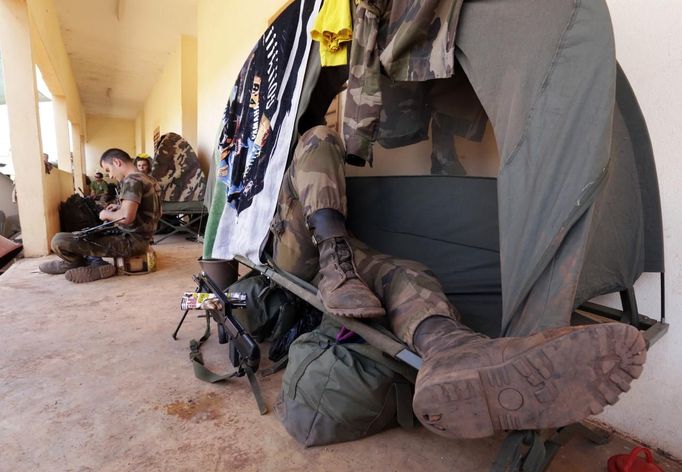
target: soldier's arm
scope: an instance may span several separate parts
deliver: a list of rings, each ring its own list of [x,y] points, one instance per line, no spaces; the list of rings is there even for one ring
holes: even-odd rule
[[[122,200],[120,207],[114,210],[105,209],[101,211],[99,216],[102,221],[111,221],[120,220],[121,225],[129,225],[133,223],[135,219],[139,205],[137,202],[130,200]]]

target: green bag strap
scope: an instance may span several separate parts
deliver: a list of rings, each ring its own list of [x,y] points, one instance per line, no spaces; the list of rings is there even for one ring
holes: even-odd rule
[[[412,406],[412,393],[410,385],[405,383],[394,383],[393,386],[395,390],[396,398],[396,416],[398,424],[405,429],[414,429],[414,416]]]
[[[288,362],[288,354],[285,354],[283,357],[268,368],[259,370],[260,377],[264,377],[272,375],[277,372],[285,368]]]
[[[215,383],[226,380],[235,376],[236,373],[220,375],[213,372],[204,366],[203,357],[200,351],[201,346],[209,339],[211,333],[210,324],[210,316],[206,315],[206,328],[204,333],[198,341],[193,338],[190,342],[190,349],[189,358],[192,363],[195,376],[199,379],[211,383]]]
[[[385,366],[404,377],[405,379],[414,384],[416,380],[416,371],[410,367],[395,360],[387,356],[382,352],[367,344],[361,344],[351,343],[342,345],[355,352]],[[405,429],[412,429],[414,426],[414,416],[412,406],[412,393],[410,385],[406,383],[394,382],[392,386],[394,390],[396,398],[396,418],[399,425]]]
[[[319,350],[314,350],[308,354],[296,369],[292,375],[289,388],[288,395],[291,400],[295,399],[297,387],[299,382],[309,365],[324,354],[333,344],[326,340],[326,345],[322,345],[320,341],[318,344]]]
[[[350,343],[345,344],[340,344],[344,347],[372,360],[373,360],[379,364],[383,365],[402,376],[410,382],[414,384],[416,380],[416,371],[412,368],[383,354],[384,353],[368,344]]]

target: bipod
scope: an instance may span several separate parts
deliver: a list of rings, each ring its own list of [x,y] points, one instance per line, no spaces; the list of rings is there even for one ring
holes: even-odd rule
[[[255,374],[258,369],[260,361],[260,350],[258,345],[252,337],[232,314],[232,306],[245,306],[246,302],[245,294],[226,294],[203,272],[193,277],[197,285],[196,292],[200,294],[210,293],[214,296],[205,301],[199,306],[194,308],[206,311],[200,318],[206,318],[206,328],[204,334],[198,341],[193,339],[190,342],[190,357],[196,377],[210,383],[214,383],[227,380],[234,377],[247,376],[261,415],[266,414],[268,410],[262,395],[260,387]],[[202,344],[210,337],[211,331],[210,324],[212,318],[218,326],[218,336],[220,344],[228,344],[228,357],[232,365],[236,370],[229,374],[217,374],[205,367],[200,349]],[[187,307],[172,337],[177,340],[177,334],[191,308]]]

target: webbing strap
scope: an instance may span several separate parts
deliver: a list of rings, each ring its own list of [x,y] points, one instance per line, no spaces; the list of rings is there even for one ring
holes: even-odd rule
[[[415,370],[404,364],[396,361],[370,345],[364,344],[344,344],[343,346],[384,366],[399,374],[409,381],[414,383],[416,379],[416,374]],[[412,429],[414,426],[414,416],[412,406],[412,393],[411,386],[406,383],[394,382],[393,387],[395,391],[396,399],[396,418],[399,425],[405,429]]]
[[[410,385],[405,383],[394,383],[394,385],[396,396],[396,415],[398,424],[405,429],[410,429],[414,428],[414,416],[412,406],[412,394]]]
[[[189,344],[190,350],[189,357],[192,363],[195,376],[199,379],[211,383],[215,383],[229,379],[237,375],[237,371],[231,374],[220,375],[213,372],[204,366],[203,359],[200,349],[204,342],[209,339],[211,333],[210,324],[210,316],[206,315],[206,329],[199,341],[192,339]]]
[[[266,377],[271,375],[281,370],[287,366],[288,360],[288,354],[285,354],[282,358],[266,369],[260,369],[259,372],[260,377]]]
[[[295,399],[296,392],[298,384],[305,371],[310,364],[318,358],[323,355],[330,346],[330,343],[325,346],[320,345],[321,349],[313,351],[306,356],[302,362],[301,362],[292,376],[291,382],[289,388],[288,395],[292,400]]]
[[[405,364],[397,361],[383,354],[383,352],[378,350],[371,345],[367,344],[347,343],[349,344],[341,344],[346,348],[377,362],[377,363],[386,367],[399,374],[412,383],[416,382],[416,371]]]
[[[249,366],[245,366],[244,369],[250,384],[259,409],[260,415],[265,415],[268,411],[267,407],[261,393],[260,387],[258,383],[254,372]]]

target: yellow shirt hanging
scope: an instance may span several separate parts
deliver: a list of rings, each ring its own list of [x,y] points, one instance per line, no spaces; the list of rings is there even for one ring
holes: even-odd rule
[[[352,24],[349,0],[325,0],[317,17],[311,33],[312,39],[320,42],[321,66],[337,66],[347,64],[347,57],[346,44],[352,40]]]

